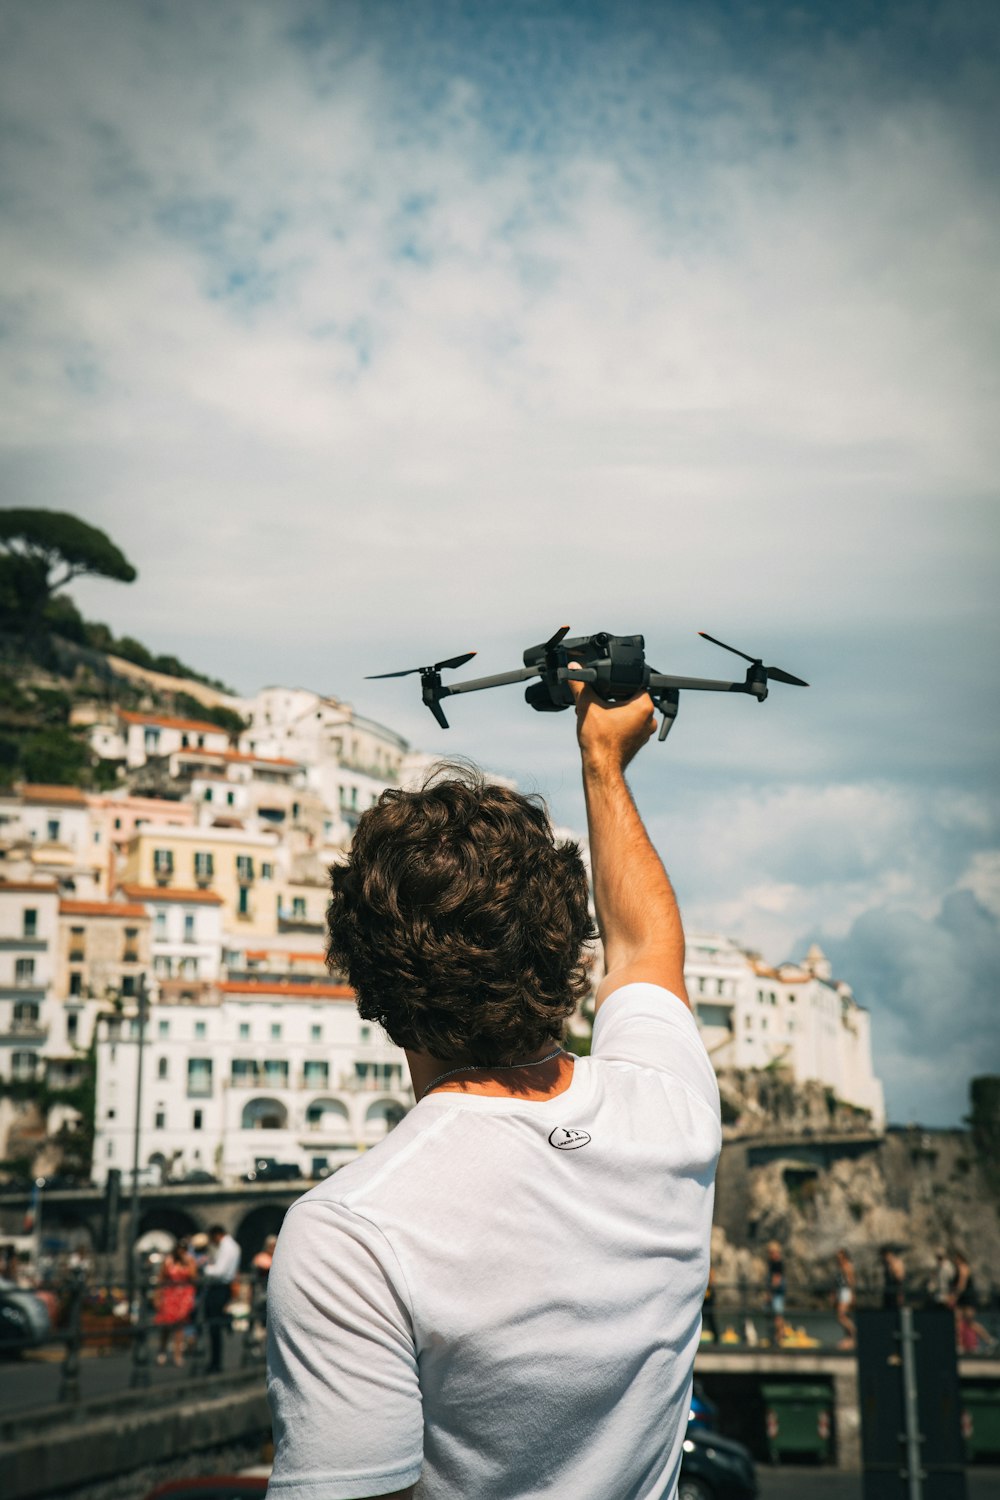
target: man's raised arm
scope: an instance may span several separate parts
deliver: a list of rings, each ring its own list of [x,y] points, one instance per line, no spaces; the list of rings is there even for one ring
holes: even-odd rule
[[[573,683],[588,821],[596,914],[605,956],[605,975],[596,993],[597,1008],[616,990],[629,983],[644,982],[662,986],[689,1005],[683,971],[685,950],[683,930],[674,892],[663,865],[651,843],[625,780],[624,769],[657,729],[652,702],[645,692],[622,704],[606,705],[587,687]]]

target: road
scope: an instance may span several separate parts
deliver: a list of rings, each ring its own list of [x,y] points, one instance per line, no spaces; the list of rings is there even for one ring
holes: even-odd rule
[[[0,1359],[0,1412],[7,1416],[17,1412],[58,1404],[62,1370],[62,1350],[58,1345],[46,1349]],[[123,1352],[102,1353],[87,1350],[82,1353],[79,1363],[80,1396],[82,1400],[106,1396],[129,1389],[132,1367],[130,1354]],[[155,1386],[174,1384],[191,1379],[188,1366],[178,1369],[171,1364],[161,1367],[154,1362],[159,1340],[153,1335],[150,1339],[150,1383]],[[243,1340],[241,1334],[229,1334],[224,1345],[224,1364],[227,1371],[240,1369]]]
[[[838,1500],[863,1500],[863,1484],[860,1474],[845,1474],[814,1468],[784,1468],[774,1469],[759,1465],[760,1500]],[[967,1473],[967,1500],[997,1500],[1000,1495],[1000,1468],[972,1468]]]

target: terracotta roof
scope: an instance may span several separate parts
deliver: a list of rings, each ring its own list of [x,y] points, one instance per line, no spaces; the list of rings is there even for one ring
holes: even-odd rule
[[[280,981],[276,982],[265,979],[260,982],[236,981],[225,981],[218,984],[220,992],[234,994],[254,994],[266,997],[280,996],[310,1000],[320,998],[350,1001],[355,1000],[355,991],[348,986],[337,984],[297,984]]]
[[[321,952],[291,952],[280,950],[246,950],[244,957],[249,960],[261,960],[270,957],[283,958],[292,962],[325,962],[325,955]]]
[[[61,900],[59,907],[60,915],[147,919],[147,914],[144,907],[138,904],[112,901]]]
[[[174,754],[181,757],[187,755],[193,758],[207,758],[232,762],[249,763],[287,768],[299,769],[304,763],[292,759],[276,757],[268,757],[232,750],[214,750],[203,747],[186,746],[178,749]]]
[[[129,724],[146,724],[183,731],[207,732],[228,737],[228,731],[219,725],[205,721],[189,720],[160,715],[136,713],[131,711],[119,710],[118,717]]]
[[[21,795],[26,801],[45,802],[60,802],[86,806],[87,798],[83,791],[77,787],[57,785],[35,784],[22,784]]]
[[[59,891],[58,883],[54,881],[22,882],[6,881],[0,877],[0,895],[7,893],[35,893],[50,894]]]
[[[193,890],[173,888],[150,888],[132,884],[122,884],[120,889],[131,901],[152,902],[177,902],[222,905],[224,899],[213,891],[197,889]]]

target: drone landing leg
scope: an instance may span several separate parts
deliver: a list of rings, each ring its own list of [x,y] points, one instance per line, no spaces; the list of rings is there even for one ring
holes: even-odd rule
[[[679,692],[671,690],[667,690],[657,696],[657,703],[664,715],[658,737],[659,742],[664,741],[669,733],[677,716],[679,705]]]

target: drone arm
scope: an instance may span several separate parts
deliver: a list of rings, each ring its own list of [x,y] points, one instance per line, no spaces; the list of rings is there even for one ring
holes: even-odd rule
[[[482,690],[525,681],[540,674],[538,667],[525,667],[510,672],[443,685],[437,691],[437,696],[442,697]]]
[[[763,700],[767,695],[766,682],[752,681],[749,673],[747,680],[738,683],[707,679],[691,678],[651,672],[649,679],[649,690],[667,689],[674,690],[681,689],[720,692],[729,692],[750,694]]]

